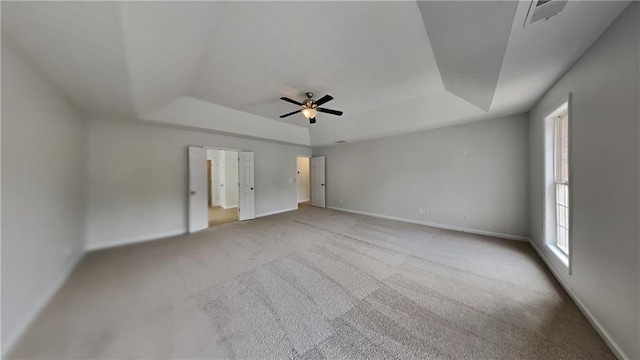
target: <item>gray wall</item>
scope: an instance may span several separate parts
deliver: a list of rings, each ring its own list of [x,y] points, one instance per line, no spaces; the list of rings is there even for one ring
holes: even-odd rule
[[[638,212],[639,198],[639,67],[639,4],[634,3],[608,28],[594,44],[552,88],[530,112],[531,233],[533,242],[559,277],[617,346],[631,359],[639,359],[640,287]],[[573,99],[571,132],[572,170],[570,178],[572,189],[572,275],[545,246],[541,237],[544,224],[544,132],[543,117],[568,93],[572,93]]]
[[[187,225],[187,145],[208,146],[255,151],[255,190],[256,216],[297,208],[296,171],[296,159],[298,155],[307,156],[312,152],[309,148],[279,144],[262,141],[136,123],[97,120],[88,122],[89,161],[88,166],[88,194],[86,240],[87,248],[92,249],[185,233]]]
[[[314,156],[326,155],[327,206],[383,215],[459,228],[523,237],[528,237],[527,188],[527,118],[524,114],[434,130],[318,149],[314,149]],[[418,214],[418,208],[424,209],[424,214]]]
[[[86,124],[59,93],[47,83],[3,37],[2,44],[2,214],[2,336],[3,352],[9,347],[59,286],[82,254],[85,192],[85,146]]]

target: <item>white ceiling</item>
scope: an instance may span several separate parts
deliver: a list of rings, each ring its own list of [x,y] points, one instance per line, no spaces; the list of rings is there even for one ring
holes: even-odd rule
[[[419,3],[425,27],[435,52],[437,63],[441,73],[445,89],[466,100],[486,111],[490,109],[500,73],[515,13],[519,3],[514,1],[464,2],[425,1]]]
[[[553,18],[522,27],[530,2],[494,2],[422,3],[406,1],[398,2],[2,2],[2,40],[8,39],[84,112],[93,117],[152,121],[300,144],[321,146],[340,140],[355,141],[527,111],[630,2],[570,1],[565,10]],[[296,110],[295,105],[278,100],[282,95],[301,100],[307,90],[319,97],[328,93],[336,98],[324,106],[345,111],[341,118],[321,113],[309,136],[307,121],[299,114],[280,120],[278,115]]]
[[[99,2],[92,3],[84,2],[26,2],[14,3],[2,2],[2,41],[7,37],[18,47],[24,49],[28,56],[46,75],[56,85],[65,92],[80,109],[90,113],[109,113],[115,117],[133,113],[134,108],[129,76],[125,62],[125,48],[122,39],[122,30],[118,17],[118,9],[113,3]]]
[[[381,2],[362,3],[354,2],[253,2],[249,3],[224,3],[216,7],[219,16],[206,46],[203,57],[189,92],[193,97],[274,119],[280,115],[296,110],[297,106],[278,100],[283,95],[302,100],[306,91],[313,91],[319,97],[329,92],[336,99],[325,106],[342,110],[348,114],[356,114],[367,110],[380,108],[409,99],[442,91],[443,87],[416,2],[389,3]],[[299,114],[282,120],[289,123],[306,127],[309,123]],[[314,14],[310,22],[308,14]]]

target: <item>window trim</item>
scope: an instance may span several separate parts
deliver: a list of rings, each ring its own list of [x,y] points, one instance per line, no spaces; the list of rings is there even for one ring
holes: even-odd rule
[[[552,147],[550,157],[552,162],[551,166],[545,161],[545,173],[543,185],[543,194],[544,198],[543,214],[544,224],[542,240],[545,246],[567,269],[570,276],[572,273],[572,260],[574,244],[572,237],[574,211],[573,210],[573,187],[572,181],[568,181],[568,197],[569,217],[568,232],[569,236],[568,251],[568,255],[556,245],[557,237],[557,219],[556,208],[557,200],[553,202],[553,214],[549,214],[549,204],[547,203],[548,193],[549,179],[547,171],[551,171],[550,177],[554,190],[553,198],[557,199],[555,192],[556,186],[556,168],[555,160],[556,156],[555,152],[556,134],[556,117],[566,110],[568,114],[567,120],[568,124],[568,156],[569,160],[568,169],[570,180],[573,173],[573,138],[572,133],[573,123],[572,94],[568,93],[557,102],[543,117],[545,132],[545,154],[549,149],[549,142]],[[549,215],[553,215],[553,234],[549,234]],[[551,140],[547,139],[548,134],[551,130]],[[546,154],[544,159],[548,159]]]

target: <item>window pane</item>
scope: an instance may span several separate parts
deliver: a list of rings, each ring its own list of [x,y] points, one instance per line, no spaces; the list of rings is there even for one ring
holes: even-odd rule
[[[565,112],[556,118],[555,136],[556,140],[555,145],[556,146],[555,153],[556,181],[568,182],[569,178],[568,169],[569,144],[568,133],[568,114]]]
[[[568,186],[565,184],[558,184],[556,185],[557,191],[557,195],[556,199],[557,205],[561,205],[567,207],[568,207]]]
[[[556,245],[564,252],[568,254],[569,232],[569,203],[568,184],[558,183],[556,185],[556,230],[557,228],[556,237]]]

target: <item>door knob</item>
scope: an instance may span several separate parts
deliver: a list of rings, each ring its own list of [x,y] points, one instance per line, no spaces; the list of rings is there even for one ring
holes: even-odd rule
[[[190,191],[191,196],[192,195],[195,195],[197,193],[194,191]]]
[[[321,184],[321,186],[325,186],[325,184]]]
[[[249,189],[254,190],[254,188],[252,187]]]

